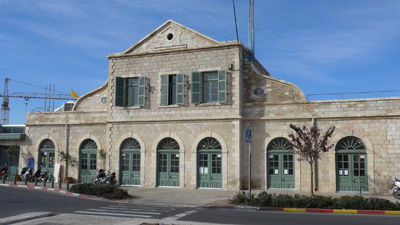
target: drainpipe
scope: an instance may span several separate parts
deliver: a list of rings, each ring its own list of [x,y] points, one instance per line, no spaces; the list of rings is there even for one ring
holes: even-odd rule
[[[314,191],[317,191],[318,190],[317,181],[317,167],[318,163],[314,158],[314,160],[313,164],[314,162],[313,168],[314,166],[313,170],[314,169],[313,173],[314,175]],[[314,118],[314,114],[312,120],[312,125],[316,127],[317,127],[316,119]],[[314,143],[314,147],[315,145],[316,143]],[[316,140],[314,141],[316,142]]]
[[[67,156],[68,152],[68,121],[66,121],[65,126],[65,153]],[[68,173],[67,161],[66,159],[65,164],[64,177],[67,177]]]

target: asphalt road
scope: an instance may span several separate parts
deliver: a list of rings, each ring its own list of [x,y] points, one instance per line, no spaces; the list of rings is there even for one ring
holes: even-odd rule
[[[387,225],[394,224],[398,225],[400,222],[400,216],[381,215],[359,214],[350,214],[306,213],[284,212],[261,211],[222,209],[209,209],[207,210],[200,210],[197,212],[184,217],[179,220],[188,221],[198,221],[212,223],[230,224],[253,225],[294,225],[292,224],[301,225],[345,225],[353,225],[357,224],[366,225]]]
[[[339,224],[344,225],[348,224],[377,225],[383,224],[387,225],[394,224],[399,224],[400,216],[381,215],[353,214],[302,213],[286,212],[274,212],[228,209],[212,209],[195,207],[173,206],[154,205],[100,201],[84,199],[46,191],[4,187],[0,187],[0,195],[1,209],[0,218],[15,216],[25,213],[34,212],[52,212],[57,214],[54,219],[62,218],[63,215],[76,215],[77,223],[85,219],[92,223],[93,221],[90,217],[95,218],[99,221],[98,224],[110,224],[110,222],[102,219],[110,218],[121,219],[117,221],[133,218],[155,219],[168,225],[172,221],[182,221],[182,224],[187,224],[183,221],[190,221],[203,222],[213,224],[241,224],[245,225],[252,224],[267,224],[269,225],[278,224],[282,225],[289,224],[311,225],[315,224],[334,225]],[[32,224],[33,221],[27,221],[26,224]],[[51,218],[42,220],[49,222]],[[38,225],[43,223],[38,221]]]
[[[0,187],[0,199],[1,209],[0,218],[4,218],[19,215],[24,213],[39,212],[52,212],[56,214],[74,214],[78,215],[114,217],[129,218],[133,217],[159,219],[173,217],[177,214],[184,214],[188,211],[192,211],[194,207],[180,207],[155,205],[133,204],[85,199],[48,191],[4,187]]]

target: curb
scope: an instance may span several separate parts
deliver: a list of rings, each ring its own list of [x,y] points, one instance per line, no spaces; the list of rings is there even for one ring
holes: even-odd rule
[[[112,200],[99,197],[81,194],[79,194],[71,192],[53,188],[43,187],[33,186],[27,185],[23,185],[5,184],[0,184],[0,188],[1,186],[8,187],[14,187],[19,188],[32,189],[48,191],[52,191],[54,192],[68,195],[81,198],[94,200],[103,201],[115,202],[115,200]]]
[[[400,211],[375,210],[357,210],[335,209],[329,209],[307,208],[285,208],[263,207],[257,207],[237,206],[209,206],[206,208],[213,209],[221,209],[242,210],[246,210],[267,211],[272,211],[291,212],[312,213],[330,213],[351,214],[374,214],[395,215],[400,215]]]

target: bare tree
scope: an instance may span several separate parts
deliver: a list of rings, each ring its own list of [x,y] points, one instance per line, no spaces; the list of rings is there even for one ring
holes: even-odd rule
[[[303,128],[297,127],[290,123],[290,127],[295,133],[288,136],[291,140],[291,144],[295,149],[293,153],[299,155],[298,161],[305,161],[309,163],[310,167],[311,177],[310,181],[311,185],[311,195],[314,195],[313,178],[313,165],[316,159],[320,158],[322,153],[328,152],[330,150],[334,147],[334,144],[328,146],[328,140],[332,135],[335,129],[335,126],[329,127],[327,131],[324,133],[319,129],[315,126],[314,126],[309,129],[304,125]]]

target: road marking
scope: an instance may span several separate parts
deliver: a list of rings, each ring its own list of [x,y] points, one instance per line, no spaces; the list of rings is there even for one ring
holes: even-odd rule
[[[132,212],[136,213],[138,212],[134,212],[136,210],[114,210],[98,209],[86,209],[89,211],[95,211],[110,212],[115,212],[130,213]],[[142,214],[149,214],[158,215],[162,213],[148,212],[139,212]]]
[[[177,220],[183,217],[197,212],[198,211],[187,211],[184,213],[176,214],[176,215],[169,217],[163,218],[163,220]]]
[[[125,209],[140,211],[144,210],[148,211],[161,212],[170,212],[168,211],[162,210],[146,209],[141,209],[133,208],[135,209],[131,208],[133,209],[127,208],[122,208]],[[98,207],[102,209],[118,210],[122,210],[121,208],[115,207],[109,206],[111,207]]]
[[[150,216],[144,215],[130,214],[114,213],[97,212],[96,213],[96,214],[103,215],[119,216],[130,217],[140,217],[149,218],[153,216]],[[93,212],[83,211],[75,211],[74,213],[91,214],[93,214]]]

